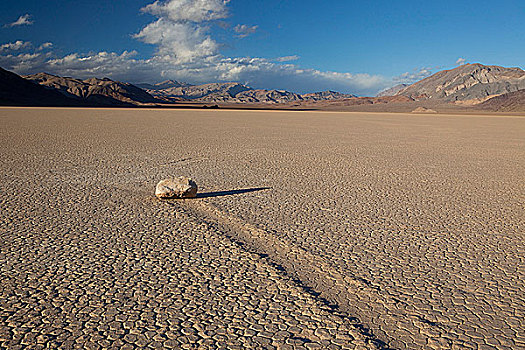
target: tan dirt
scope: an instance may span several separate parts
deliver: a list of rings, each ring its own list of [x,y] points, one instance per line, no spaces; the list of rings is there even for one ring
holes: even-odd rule
[[[0,348],[121,348],[148,347],[173,348],[429,348],[516,349],[525,347],[525,214],[525,121],[524,117],[315,112],[192,110],[0,108],[0,206]],[[160,201],[154,197],[155,184],[165,177],[190,175],[200,186],[196,199]]]

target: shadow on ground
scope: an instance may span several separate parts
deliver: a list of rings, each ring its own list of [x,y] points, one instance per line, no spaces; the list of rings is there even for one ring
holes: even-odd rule
[[[210,192],[198,193],[195,198],[197,199],[202,198],[207,198],[224,196],[235,195],[252,192],[261,191],[271,189],[271,187],[261,187],[259,188],[254,188],[240,189],[234,190],[220,191]]]

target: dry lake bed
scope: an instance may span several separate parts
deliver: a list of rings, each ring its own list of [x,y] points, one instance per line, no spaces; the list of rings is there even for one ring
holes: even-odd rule
[[[74,348],[293,349],[524,349],[525,340],[525,117],[263,111],[195,110],[1,108],[0,117],[0,348]],[[191,176],[199,186],[198,199],[160,201],[154,197],[155,184],[162,179],[173,175]]]

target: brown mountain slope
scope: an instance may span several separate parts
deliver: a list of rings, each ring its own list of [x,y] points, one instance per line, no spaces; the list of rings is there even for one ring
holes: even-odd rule
[[[102,79],[92,78],[85,80],[57,76],[45,73],[39,73],[23,77],[46,87],[56,89],[66,96],[80,99],[93,104],[116,105],[126,105],[146,103],[152,103],[156,101],[155,98],[145,91],[131,84],[127,83],[117,82],[106,78]]]
[[[504,112],[508,111],[517,112],[525,112],[525,90],[516,91],[500,95],[501,96],[494,97],[476,106],[478,108],[494,111],[500,111]]]
[[[67,97],[55,90],[51,90],[27,80],[14,73],[5,70],[0,67],[0,105],[21,106],[78,106],[83,105],[81,101]]]
[[[413,84],[398,92],[397,94],[410,97],[416,99],[441,99],[448,102],[473,100],[479,102],[494,96],[523,89],[525,89],[525,71],[519,68],[508,68],[497,66],[487,66],[479,64],[465,64],[454,69],[441,71],[433,75]]]

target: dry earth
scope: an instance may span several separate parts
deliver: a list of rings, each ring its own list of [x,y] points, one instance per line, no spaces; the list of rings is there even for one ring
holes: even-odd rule
[[[0,348],[284,348],[428,348],[525,349],[525,244],[524,240],[525,126],[524,117],[308,112],[4,108],[0,110],[0,206]],[[156,182],[172,175],[192,176],[200,186],[200,198],[160,202],[152,196]]]

